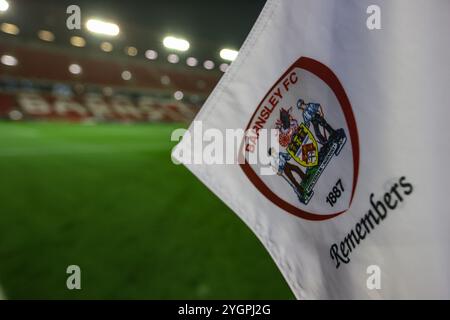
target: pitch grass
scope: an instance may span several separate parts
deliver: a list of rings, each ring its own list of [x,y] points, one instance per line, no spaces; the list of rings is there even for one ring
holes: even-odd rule
[[[284,280],[266,251],[244,223],[182,166],[174,166],[170,160],[170,134],[176,125],[94,125],[39,123],[0,123],[0,283],[7,298],[110,299],[241,299],[289,299],[293,297]],[[73,264],[81,266],[81,290],[69,291],[66,287],[66,267]]]

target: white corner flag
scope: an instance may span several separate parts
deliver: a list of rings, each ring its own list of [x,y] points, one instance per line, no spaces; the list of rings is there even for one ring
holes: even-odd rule
[[[389,1],[377,0],[269,0],[235,60],[227,71],[174,151],[174,158],[182,162],[249,226],[268,250],[298,299],[367,299],[450,298],[450,95],[450,0]]]

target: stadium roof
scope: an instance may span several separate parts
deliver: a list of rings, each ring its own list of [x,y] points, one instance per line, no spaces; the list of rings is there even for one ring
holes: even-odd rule
[[[132,46],[137,48],[140,56],[148,49],[163,50],[162,39],[167,35],[179,35],[189,40],[191,44],[190,50],[183,55],[194,56],[200,60],[210,59],[220,63],[221,59],[219,55],[220,50],[225,47],[238,49],[245,39],[264,4],[265,0],[225,1],[215,1],[197,0],[193,1],[173,0],[130,1],[126,0],[48,0],[32,1],[28,0],[10,0],[11,7],[8,13],[0,16],[2,22],[16,23],[20,28],[20,36],[29,39],[36,39],[37,30],[49,30],[55,34],[55,43],[70,46],[69,40],[71,36],[78,35],[85,37],[87,43],[86,48],[98,48],[101,42],[105,40],[86,31],[68,30],[65,25],[67,16],[66,11],[67,6],[75,4],[81,7],[83,28],[86,20],[91,17],[99,17],[116,23],[120,26],[121,32],[117,38],[110,40],[117,48]],[[118,51],[111,54],[119,54]]]

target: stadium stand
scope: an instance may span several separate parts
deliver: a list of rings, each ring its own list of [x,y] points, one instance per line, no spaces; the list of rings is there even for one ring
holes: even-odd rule
[[[0,118],[5,119],[20,120],[24,119],[33,120],[100,121],[149,121],[186,122],[192,119],[220,77],[220,73],[189,69],[182,67],[136,59],[120,59],[115,56],[107,57],[101,53],[95,54],[91,52],[81,53],[65,48],[48,48],[38,45],[4,41],[0,45],[0,55],[12,55],[20,62],[15,66],[0,65]],[[83,69],[79,74],[73,74],[67,69],[73,63]],[[121,76],[125,69],[130,75],[130,79],[125,80]],[[173,94],[178,91],[179,96],[177,101]]]

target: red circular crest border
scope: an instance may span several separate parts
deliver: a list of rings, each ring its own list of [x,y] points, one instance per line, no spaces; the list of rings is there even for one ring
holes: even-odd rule
[[[267,93],[258,106],[249,122],[246,131],[250,128],[253,119],[269,94],[294,68],[299,68],[310,72],[318,77],[328,85],[334,93],[343,112],[349,131],[352,149],[353,161],[353,175],[352,192],[349,205],[350,206],[355,192],[359,171],[359,141],[356,123],[350,102],[346,94],[344,89],[336,75],[325,65],[313,59],[305,57],[301,57],[283,74]],[[245,174],[256,188],[268,199],[277,206],[291,214],[307,220],[318,221],[327,220],[339,216],[348,210],[326,215],[322,215],[308,212],[300,209],[282,199],[271,190],[267,186],[251,167],[244,156],[245,162],[240,165]]]

